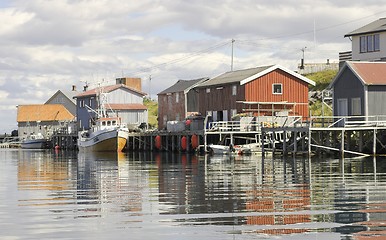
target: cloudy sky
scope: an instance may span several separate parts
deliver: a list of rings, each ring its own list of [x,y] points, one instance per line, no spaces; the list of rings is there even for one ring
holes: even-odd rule
[[[279,64],[296,71],[304,50],[305,63],[318,62],[338,62],[338,52],[350,50],[351,46],[350,40],[342,36],[347,33],[372,21],[386,16],[386,0],[369,0],[365,1],[349,0],[336,1],[332,0],[204,0],[143,0],[139,1],[109,0],[0,0],[0,133],[7,132],[17,128],[16,117],[16,105],[31,104],[41,104],[48,100],[57,90],[70,90],[72,85],[76,85],[80,90],[86,81],[91,87],[102,81],[106,84],[113,84],[116,77],[126,76],[142,78],[142,89],[155,99],[157,93],[173,84],[179,79],[194,79],[204,77],[212,77],[230,70],[233,38],[233,70],[273,64]]]

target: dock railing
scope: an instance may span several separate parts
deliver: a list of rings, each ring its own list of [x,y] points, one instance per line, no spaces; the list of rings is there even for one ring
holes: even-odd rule
[[[310,118],[310,128],[335,128],[339,127],[340,128],[345,127],[343,128],[356,127],[381,127],[386,126],[386,115],[376,115],[372,116],[330,116],[324,117],[318,116],[314,116]]]
[[[301,126],[304,124],[301,116],[263,116],[261,117],[249,117],[241,118],[240,121],[223,121],[205,122],[205,132],[260,132],[262,127],[288,127]]]

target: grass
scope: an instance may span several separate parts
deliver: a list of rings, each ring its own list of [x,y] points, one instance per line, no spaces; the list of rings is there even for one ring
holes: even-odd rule
[[[306,77],[314,81],[315,81],[316,85],[314,86],[309,90],[314,91],[320,90],[319,91],[326,89],[328,85],[329,85],[336,75],[338,71],[336,70],[324,70],[326,71],[315,72],[317,73],[306,74],[305,77]]]
[[[149,127],[150,129],[154,128],[158,128],[158,119],[157,121],[158,115],[158,102],[150,99],[149,98],[145,98],[144,100],[144,104],[148,109],[148,121]]]

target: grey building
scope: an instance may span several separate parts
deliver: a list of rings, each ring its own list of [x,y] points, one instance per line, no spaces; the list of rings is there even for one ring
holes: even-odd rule
[[[333,112],[334,116],[359,116],[364,116],[363,120],[371,120],[373,116],[377,116],[379,120],[386,120],[384,119],[380,119],[381,115],[386,116],[386,106],[382,103],[386,102],[386,62],[380,62],[348,61],[342,67],[330,85],[333,90]]]
[[[51,97],[44,103],[47,104],[60,104],[64,106],[69,112],[75,116],[76,114],[76,102],[74,98],[79,92],[77,92],[75,86],[73,86],[71,91],[65,91],[59,90]]]
[[[386,61],[386,18],[380,18],[348,33],[343,36],[350,39],[352,46],[351,51],[348,51],[339,53],[339,64],[341,68],[345,61]]]

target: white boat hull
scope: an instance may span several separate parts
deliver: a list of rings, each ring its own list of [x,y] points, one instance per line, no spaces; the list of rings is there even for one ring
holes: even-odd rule
[[[111,130],[104,130],[92,133],[88,138],[81,135],[85,133],[79,133],[78,146],[79,150],[86,151],[94,151],[98,152],[107,151],[112,151],[119,152],[123,150],[127,142],[128,134],[129,134],[127,130],[115,129]]]
[[[48,147],[49,142],[45,139],[29,139],[22,141],[21,146],[22,149],[47,149]]]

